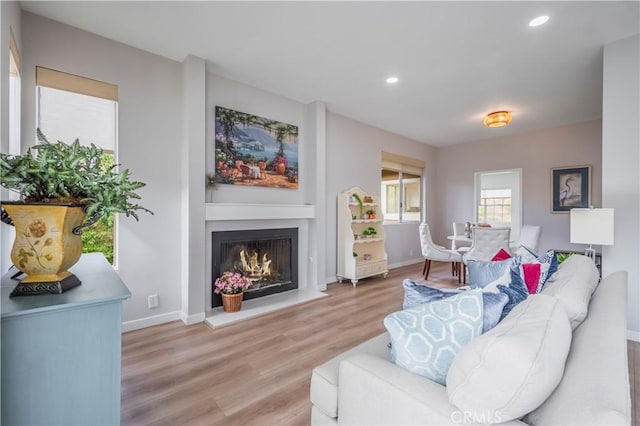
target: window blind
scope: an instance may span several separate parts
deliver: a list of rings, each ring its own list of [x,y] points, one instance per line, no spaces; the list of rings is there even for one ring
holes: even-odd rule
[[[43,67],[36,66],[36,85],[62,90],[109,100],[114,101],[118,101],[118,86],[112,84],[75,75]]]

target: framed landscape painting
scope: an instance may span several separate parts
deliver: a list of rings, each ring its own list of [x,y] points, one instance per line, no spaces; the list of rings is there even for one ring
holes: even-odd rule
[[[243,186],[255,186],[294,189],[298,189],[298,127],[293,125],[222,107],[215,106],[215,176],[214,181],[218,183]]]
[[[552,168],[552,213],[567,213],[573,208],[588,208],[590,204],[590,196],[591,186],[590,182],[591,176],[591,165],[580,166],[556,168]]]

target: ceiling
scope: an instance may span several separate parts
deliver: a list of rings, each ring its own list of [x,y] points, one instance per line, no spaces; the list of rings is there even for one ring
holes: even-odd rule
[[[591,1],[429,2],[203,2],[93,2],[22,1],[22,9],[181,62],[189,53],[205,59],[210,72],[304,103],[324,101],[329,110],[436,147],[520,133],[601,118],[602,97],[602,65],[603,45],[640,32],[640,2]],[[485,128],[481,120],[486,113],[504,108],[513,112],[513,122],[504,128]],[[527,22],[540,15],[551,16],[547,24],[532,29]],[[399,82],[391,86],[384,81],[390,74],[399,77]]]

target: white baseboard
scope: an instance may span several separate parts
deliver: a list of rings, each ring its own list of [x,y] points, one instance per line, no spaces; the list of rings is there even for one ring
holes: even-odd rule
[[[201,313],[192,315],[184,315],[184,312],[181,316],[181,318],[185,325],[191,325],[199,323],[204,322],[206,317],[204,312]]]
[[[122,324],[122,332],[126,332],[148,327],[157,325],[169,322],[182,319],[181,311],[176,311],[167,313],[153,316],[130,321],[124,322]],[[204,321],[204,314],[202,314],[203,319]]]
[[[640,342],[640,332],[631,330],[627,330],[627,339],[630,340],[637,342]]]

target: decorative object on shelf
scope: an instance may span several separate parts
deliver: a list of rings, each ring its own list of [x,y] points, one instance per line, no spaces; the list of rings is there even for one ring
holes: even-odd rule
[[[360,218],[364,218],[363,211],[364,211],[364,207],[363,202],[361,198],[357,193],[353,193],[352,195],[355,199],[358,204],[359,208],[359,216]]]
[[[363,257],[364,260],[367,261],[372,259],[372,258],[371,254],[364,254]]]
[[[591,192],[590,178],[591,174],[591,165],[581,166],[552,168],[552,213],[567,213],[573,208],[588,208],[590,204]]]
[[[363,197],[365,198],[363,199],[364,203],[373,203],[373,200],[371,196],[367,195]]]
[[[357,220],[357,216],[356,215],[352,215],[352,220]]]
[[[353,255],[354,258],[358,257],[358,252],[357,254],[354,250]]]
[[[37,135],[40,143],[30,148],[25,154],[14,156],[0,153],[0,185],[20,194],[20,201],[2,202],[2,221],[16,227],[16,235],[11,253],[11,260],[18,269],[27,275],[13,291],[10,296],[45,294],[59,294],[80,284],[80,280],[67,270],[77,262],[82,252],[81,230],[114,213],[121,213],[139,220],[137,210],[153,212],[130,201],[141,198],[134,192],[146,184],[129,180],[129,169],[118,172],[112,167],[107,167],[102,159],[103,151],[93,144],[89,146],[80,145],[77,139],[71,145],[63,142],[50,143],[38,128]]]
[[[375,210],[371,209],[370,209],[366,211],[367,218],[370,220],[374,220],[376,216],[376,214]]]
[[[595,208],[591,207],[586,209],[576,208],[570,210],[570,242],[580,244],[589,244],[589,246],[585,251],[585,255],[589,257],[595,261],[596,253],[592,246],[593,244],[600,245],[613,245],[614,241],[614,208]]]
[[[214,294],[221,294],[223,305],[223,312],[236,312],[240,310],[244,293],[252,284],[252,281],[247,277],[239,273],[227,271],[223,273],[221,277],[217,278],[214,283]]]
[[[485,126],[490,127],[500,127],[505,126],[511,122],[512,118],[510,111],[496,111],[490,113],[486,115],[483,121]]]
[[[472,227],[470,222],[466,222],[465,225],[464,229],[464,233],[466,238],[471,238],[471,231]]]
[[[255,186],[261,186],[294,189],[298,189],[298,126],[293,125],[222,107],[215,106],[215,166],[216,182],[225,184]]]

